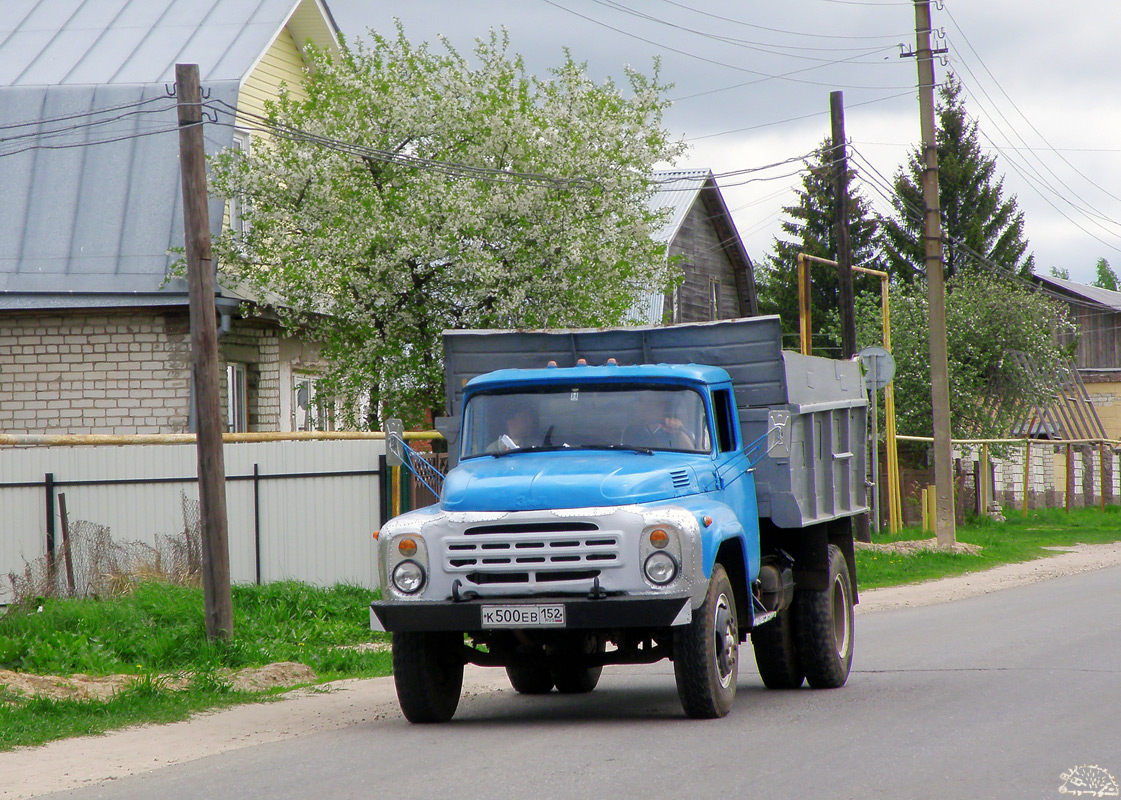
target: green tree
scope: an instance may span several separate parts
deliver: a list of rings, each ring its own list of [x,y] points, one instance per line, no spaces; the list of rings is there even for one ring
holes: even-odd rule
[[[1108,261],[1104,257],[1097,260],[1096,267],[1096,277],[1092,285],[1115,292],[1119,290],[1119,283],[1117,275],[1110,266]]]
[[[665,291],[674,280],[663,245],[651,239],[660,217],[648,209],[653,165],[675,160],[684,149],[661,125],[666,87],[657,78],[627,69],[628,87],[594,82],[570,55],[544,79],[528,74],[503,32],[478,41],[471,62],[444,42],[442,53],[410,44],[400,26],[394,39],[372,34],[369,43],[346,44],[337,58],[313,49],[302,92],[286,92],[266,109],[273,134],[255,140],[249,156],[229,151],[211,162],[217,195],[243,198],[244,231],[230,231],[215,244],[225,273],[276,301],[283,320],[315,335],[332,367],[329,387],[345,398],[373,388],[386,409],[414,421],[443,402],[441,330],[452,328],[576,326],[622,322],[640,291]]]
[[[1070,274],[1068,269],[1055,266],[1050,267],[1050,274],[1052,277],[1064,280],[1070,280]]]
[[[996,159],[981,150],[977,123],[966,114],[961,84],[952,73],[940,88],[936,114],[936,144],[939,166],[938,179],[944,241],[943,254],[947,278],[967,269],[990,269],[976,257],[1025,277],[1034,271],[1034,256],[1028,253],[1028,242],[1024,235],[1024,214],[1018,209],[1015,196],[1003,199],[1003,178],[996,177]],[[909,281],[925,273],[923,234],[923,204],[921,178],[924,167],[921,151],[917,147],[895,177],[895,216],[883,220],[883,244],[893,276]]]
[[[1020,283],[990,274],[972,271],[957,274],[947,282],[946,312],[952,434],[962,438],[1008,437],[1014,425],[1023,421],[1023,408],[1048,401],[1060,387],[1050,377],[1039,383],[1020,367],[1017,354],[1021,354],[1041,375],[1056,375],[1069,356],[1059,345],[1055,333],[1072,328],[1065,306]],[[891,295],[892,351],[897,363],[895,390],[898,433],[931,436],[932,426],[927,294],[923,283],[893,285]],[[881,313],[869,296],[858,304],[858,346],[882,343]]]
[[[836,260],[833,163],[831,138],[827,137],[811,157],[806,160],[801,189],[797,192],[797,204],[783,207],[787,218],[780,224],[786,238],[775,238],[772,252],[756,268],[760,313],[780,315],[788,347],[797,340],[799,312],[798,295],[797,254],[803,253],[829,260]],[[866,198],[851,186],[855,171],[849,168],[847,178],[850,185],[847,212],[852,261],[854,265],[883,270],[877,248],[878,223]],[[839,294],[836,269],[827,265],[811,264],[811,315],[813,327],[818,330],[838,308]],[[854,296],[873,291],[878,298],[879,280],[856,272],[854,276]],[[839,352],[840,338],[815,334],[815,352],[834,348]]]

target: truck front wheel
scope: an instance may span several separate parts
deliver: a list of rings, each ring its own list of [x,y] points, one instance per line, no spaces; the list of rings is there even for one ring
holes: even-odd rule
[[[738,677],[738,628],[735,599],[730,582],[722,565],[715,564],[704,603],[694,612],[691,624],[674,628],[674,671],[680,700],[687,715],[693,718],[718,718],[727,715],[734,702]]]
[[[852,599],[852,588],[847,563],[840,549],[834,545],[828,545],[829,581],[825,590],[796,590],[794,603],[796,642],[797,651],[808,682],[812,688],[837,688],[844,685],[850,672],[853,655],[854,631],[854,613]]]
[[[395,685],[402,713],[411,723],[426,723],[443,722],[450,720],[456,711],[461,694],[464,669],[463,651],[463,634],[455,632],[394,632],[392,639],[392,656]]]

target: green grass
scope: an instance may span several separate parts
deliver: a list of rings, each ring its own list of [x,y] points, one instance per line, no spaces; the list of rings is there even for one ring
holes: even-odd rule
[[[1025,520],[1019,510],[1006,509],[1007,520],[1001,523],[985,518],[973,519],[957,528],[957,542],[979,545],[983,549],[975,555],[927,551],[904,555],[858,549],[856,556],[858,581],[861,590],[920,582],[989,569],[1003,564],[1023,562],[1056,555],[1043,548],[1120,541],[1121,537],[1121,507],[1108,505],[1104,513],[1099,509],[1074,510],[1070,514],[1058,509],[1031,511]],[[876,543],[930,538],[934,535],[911,527],[894,536],[884,533],[872,537]]]
[[[390,656],[387,652],[359,651],[345,647],[388,638],[369,630],[369,603],[377,594],[351,585],[320,589],[293,582],[233,587],[234,635],[229,642],[209,643],[205,637],[202,590],[145,581],[126,597],[103,600],[49,599],[12,608],[0,619],[0,669],[37,674],[135,675],[134,682],[107,701],[33,699],[0,689],[0,750],[79,734],[96,733],[141,722],[164,722],[184,718],[194,711],[256,700],[261,694],[233,691],[225,677],[228,671],[291,660],[311,667],[321,681],[390,674]],[[173,689],[164,675],[190,675],[189,687]]]
[[[39,674],[134,675],[135,680],[107,701],[45,699],[19,695],[0,686],[0,751],[83,734],[94,734],[139,723],[176,721],[202,710],[271,699],[278,691],[255,693],[232,690],[227,671],[293,660],[308,665],[321,680],[389,675],[392,669],[389,652],[360,652],[345,646],[388,639],[369,630],[368,604],[377,594],[351,585],[320,589],[292,582],[233,588],[234,636],[228,643],[208,643],[204,633],[202,591],[154,582],[139,583],[127,597],[99,600],[46,599],[11,609],[0,620],[0,669]],[[1121,506],[1105,510],[1033,511],[1026,520],[1012,510],[1005,523],[977,519],[957,528],[958,541],[982,546],[978,555],[925,552],[903,555],[858,550],[856,556],[860,588],[865,589],[924,581],[1054,555],[1043,547],[1121,541]],[[874,537],[877,542],[931,538],[912,527],[893,537],[885,534]],[[190,675],[188,688],[173,689],[166,675]]]

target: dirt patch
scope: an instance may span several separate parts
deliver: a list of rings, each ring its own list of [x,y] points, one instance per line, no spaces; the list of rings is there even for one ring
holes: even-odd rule
[[[188,674],[162,674],[153,677],[132,675],[91,676],[83,674],[65,676],[39,675],[0,670],[0,686],[19,696],[40,696],[52,699],[93,700],[104,701],[139,681],[155,680],[164,688],[172,690],[184,690],[191,682]],[[264,691],[280,687],[288,687],[314,682],[318,676],[308,666],[295,662],[279,662],[261,667],[218,671],[219,678],[230,683],[236,691]]]
[[[983,549],[978,545],[959,542],[955,542],[948,547],[943,548],[938,545],[937,537],[924,540],[910,540],[888,543],[876,543],[854,542],[856,549],[899,554],[911,554],[921,551],[930,551],[949,552],[955,554],[962,554],[975,555]]]

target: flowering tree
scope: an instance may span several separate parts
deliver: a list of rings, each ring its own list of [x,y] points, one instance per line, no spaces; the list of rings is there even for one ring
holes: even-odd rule
[[[255,140],[251,153],[226,152],[212,160],[214,192],[241,200],[243,224],[215,244],[223,270],[276,301],[277,312],[321,341],[324,355],[334,366],[328,380],[342,397],[376,388],[377,397],[391,413],[418,422],[425,410],[442,406],[441,330],[454,328],[577,326],[620,323],[641,291],[664,291],[673,283],[664,245],[650,238],[660,217],[648,209],[653,165],[676,160],[684,148],[661,127],[665,87],[653,76],[627,70],[628,93],[609,81],[597,85],[570,56],[545,79],[529,75],[502,33],[478,42],[471,62],[444,42],[442,53],[410,44],[399,26],[394,39],[373,34],[369,44],[344,45],[337,58],[313,49],[302,98],[286,92],[268,107],[268,135]]]
[[[1070,330],[1072,324],[1063,305],[1028,286],[995,275],[972,271],[959,273],[947,282],[946,309],[952,435],[963,438],[1008,437],[1030,407],[1048,405],[1061,385],[1061,372],[1071,355],[1058,344],[1058,333]],[[895,393],[898,431],[903,435],[931,436],[929,336],[927,294],[924,284],[896,283],[891,292],[892,352],[896,360]],[[880,304],[870,294],[857,299],[858,347],[882,343]],[[1035,378],[1019,366],[1017,354],[1025,358],[1043,378]],[[835,315],[830,321],[832,335],[840,336]]]

